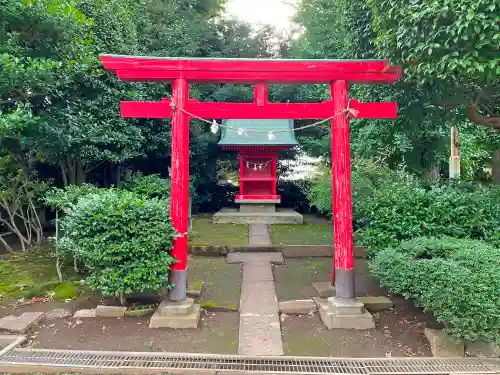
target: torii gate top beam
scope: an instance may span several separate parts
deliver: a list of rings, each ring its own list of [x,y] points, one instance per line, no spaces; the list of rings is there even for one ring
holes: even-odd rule
[[[226,82],[248,84],[263,82],[270,84],[328,84],[335,80],[345,80],[350,83],[363,84],[383,84],[392,83],[400,79],[401,73],[399,67],[391,67],[387,60],[323,60],[249,59],[169,58],[111,55],[100,55],[105,69],[115,72],[120,79],[126,81],[139,81],[170,82],[181,77],[192,83]]]

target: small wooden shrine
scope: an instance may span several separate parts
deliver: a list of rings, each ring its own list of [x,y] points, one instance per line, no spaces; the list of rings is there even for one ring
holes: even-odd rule
[[[239,160],[239,175],[240,193],[235,198],[235,203],[240,205],[239,214],[226,209],[218,213],[214,218],[216,222],[255,222],[260,221],[277,223],[282,221],[285,213],[292,214],[292,219],[285,219],[285,222],[302,223],[302,217],[293,210],[276,210],[276,205],[282,202],[277,192],[277,167],[280,151],[294,148],[297,144],[293,130],[293,120],[246,120],[237,119],[233,120],[225,120],[222,124],[221,138],[218,145],[225,150],[233,150],[237,152]],[[256,217],[243,216],[254,213]]]
[[[293,130],[293,120],[227,120],[223,124],[232,128],[223,127],[219,145],[224,149],[237,151],[239,159],[240,177],[240,194],[236,196],[236,203],[254,202],[259,203],[280,203],[280,198],[276,191],[277,179],[277,162],[281,150],[294,148],[297,144]],[[272,140],[268,135],[269,131],[273,133]],[[259,133],[250,130],[258,128]]]

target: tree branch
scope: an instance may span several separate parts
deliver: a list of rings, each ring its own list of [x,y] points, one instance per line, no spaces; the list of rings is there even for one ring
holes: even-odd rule
[[[478,110],[481,105],[480,102],[480,97],[481,91],[478,91],[475,96],[469,103],[467,109],[467,116],[469,120],[475,124],[486,126],[498,131],[500,131],[500,114],[494,114],[488,108],[488,115],[481,114]]]

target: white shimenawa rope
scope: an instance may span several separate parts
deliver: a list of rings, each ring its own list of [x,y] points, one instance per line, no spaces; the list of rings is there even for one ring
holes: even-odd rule
[[[210,121],[193,114],[184,109],[177,106],[176,105],[173,99],[171,99],[170,106],[172,109],[172,111],[178,110],[193,118],[200,120],[206,123],[211,125],[211,131],[213,134],[217,133],[220,127],[235,130],[239,136],[248,135],[248,133],[258,133],[267,134],[269,140],[273,140],[276,138],[275,134],[280,133],[293,132],[322,125],[324,123],[331,120],[340,115],[346,113],[352,117],[352,118],[356,118],[360,111],[349,107],[350,101],[348,102],[348,106],[343,110],[329,117],[316,122],[312,124],[307,125],[296,128],[289,129],[273,130],[270,131],[266,130],[250,129],[238,128],[226,125],[219,124],[214,120]]]
[[[252,162],[245,159],[244,160],[245,164],[247,168],[250,168],[254,170],[254,171],[258,169],[261,170],[264,168],[265,169],[272,161],[273,160],[266,161],[268,162],[258,163]]]

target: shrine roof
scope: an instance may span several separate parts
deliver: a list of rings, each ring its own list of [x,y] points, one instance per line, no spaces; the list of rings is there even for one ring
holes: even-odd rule
[[[223,121],[222,125],[230,126],[232,128],[226,128],[222,127],[221,138],[218,144],[222,146],[259,146],[263,145],[268,146],[296,146],[297,142],[293,130],[293,120],[248,120],[236,119],[234,120],[227,120]],[[250,130],[258,130],[260,133],[248,131],[245,135],[239,135],[237,129]],[[267,133],[272,131],[276,139],[269,140]]]

